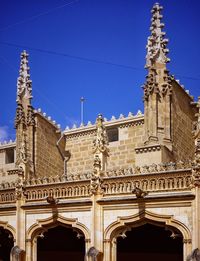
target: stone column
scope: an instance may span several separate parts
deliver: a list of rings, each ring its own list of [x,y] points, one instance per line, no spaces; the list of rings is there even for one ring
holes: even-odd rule
[[[32,243],[31,239],[26,239],[26,261],[32,261]]]
[[[103,219],[102,206],[97,202],[101,198],[103,194],[103,188],[102,186],[104,173],[106,169],[106,166],[108,154],[108,140],[106,130],[103,124],[103,117],[99,114],[96,121],[96,136],[93,142],[93,151],[94,157],[93,168],[93,172],[91,176],[90,186],[91,200],[92,198],[91,221],[92,226],[91,229],[91,244],[92,248],[90,248],[88,254],[93,253],[97,255],[94,260],[99,261],[103,259]]]

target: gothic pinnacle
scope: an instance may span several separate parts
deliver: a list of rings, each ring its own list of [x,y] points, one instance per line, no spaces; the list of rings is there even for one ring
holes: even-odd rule
[[[153,68],[155,64],[165,64],[171,60],[166,56],[169,51],[167,48],[168,39],[164,38],[165,34],[162,30],[165,24],[161,22],[161,20],[163,16],[161,14],[161,10],[164,8],[157,3],[155,3],[151,11],[152,14],[150,32],[151,30],[151,34],[148,38],[147,47],[146,45],[147,52],[146,59],[146,63],[145,67],[151,69],[149,68]]]
[[[96,153],[96,152],[108,154],[108,150],[109,151],[107,146],[108,144],[108,139],[106,130],[104,124],[103,125],[104,120],[102,115],[100,114],[99,114],[96,120],[96,127],[97,131],[96,136],[93,142],[93,152]]]
[[[19,76],[17,80],[17,102],[20,102],[24,96],[25,97],[29,99],[33,98],[32,97],[32,81],[30,80],[30,76],[29,71],[30,69],[28,65],[28,55],[26,51],[24,50],[21,54],[21,60],[20,65]]]

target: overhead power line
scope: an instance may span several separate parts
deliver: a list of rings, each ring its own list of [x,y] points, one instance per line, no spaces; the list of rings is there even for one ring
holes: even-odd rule
[[[128,69],[139,70],[143,70],[143,68],[136,67],[120,64],[115,63],[111,62],[98,60],[84,57],[72,55],[64,53],[48,50],[46,50],[38,48],[30,47],[26,45],[21,45],[13,43],[4,42],[0,41],[0,44],[14,47],[27,49],[43,53],[45,53],[53,55],[61,56],[70,58],[80,60],[94,63],[110,65],[124,68]]]
[[[144,69],[140,67],[136,67],[122,64],[114,63],[112,62],[99,60],[85,57],[72,55],[66,53],[58,52],[50,50],[40,49],[42,48],[36,48],[25,45],[18,44],[7,42],[0,41],[0,44],[4,45],[18,48],[23,49],[31,50],[42,53],[59,56],[66,57],[73,59],[99,64],[111,65],[112,66],[119,67],[127,69],[135,70],[139,71],[143,71]],[[195,80],[199,81],[200,79],[199,77],[197,77],[185,76],[177,73],[176,76],[190,80]]]
[[[75,3],[75,2],[79,2],[79,0],[73,0],[75,1],[67,2],[64,4],[48,10],[44,12],[38,14],[30,17],[26,19],[22,20],[10,25],[6,26],[2,28],[0,28],[0,31],[3,31],[15,26],[20,25],[27,22],[34,20],[35,20],[35,19],[48,14],[56,10],[63,8],[67,6],[69,6]]]

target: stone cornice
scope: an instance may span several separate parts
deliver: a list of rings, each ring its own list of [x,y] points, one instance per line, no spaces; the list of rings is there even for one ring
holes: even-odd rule
[[[6,202],[5,203],[7,204],[3,204],[2,201],[0,205],[0,210],[3,211],[7,211],[16,210],[16,204],[10,203],[12,204],[10,204]]]
[[[56,205],[58,207],[63,207],[76,205],[74,206],[85,206],[92,205],[92,200],[90,198],[87,198],[83,199],[78,199],[60,200],[59,201]],[[52,204],[51,206],[49,203],[42,201],[44,202],[39,201],[41,202],[27,202],[23,205],[22,206],[23,209],[32,209],[40,207],[44,207],[46,209],[47,207],[52,208]],[[45,199],[44,199],[45,201],[47,200]]]
[[[15,148],[16,146],[16,142],[14,141],[10,141],[6,142],[6,140],[4,143],[0,143],[0,150],[11,148]]]
[[[148,195],[144,198],[138,198],[135,196],[126,196],[104,197],[96,201],[100,204],[119,204],[139,202],[152,202],[152,200],[159,201],[163,201],[161,202],[170,200],[171,201],[176,200],[183,201],[188,200],[192,200],[196,197],[195,196],[193,193],[189,192],[185,192],[171,193],[170,191],[170,194],[165,193],[165,194],[153,194]]]

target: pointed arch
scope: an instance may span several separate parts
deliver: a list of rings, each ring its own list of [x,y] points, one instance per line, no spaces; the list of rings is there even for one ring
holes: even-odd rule
[[[0,229],[2,226],[2,228],[7,230],[12,234],[13,238],[14,242],[16,238],[16,231],[14,227],[10,225],[6,220],[6,222],[2,221],[0,221]]]
[[[129,216],[122,217],[118,217],[116,221],[109,225],[106,229],[104,235],[104,239],[105,241],[109,241],[116,237],[124,228],[137,227],[145,224],[148,223],[159,226],[165,226],[169,228],[175,228],[179,231],[181,232],[184,241],[191,242],[191,233],[189,229],[186,225],[179,221],[173,218],[173,215],[164,215],[158,214],[145,210],[140,212],[136,214]]]
[[[30,227],[27,232],[27,239],[29,240],[33,240],[36,236],[50,228],[56,227],[58,225],[69,227],[70,227],[78,232],[78,231],[84,234],[85,239],[86,241],[90,241],[90,234],[88,228],[83,224],[79,222],[77,218],[67,218],[60,215],[52,215],[54,216],[44,219],[38,219],[37,222]]]

